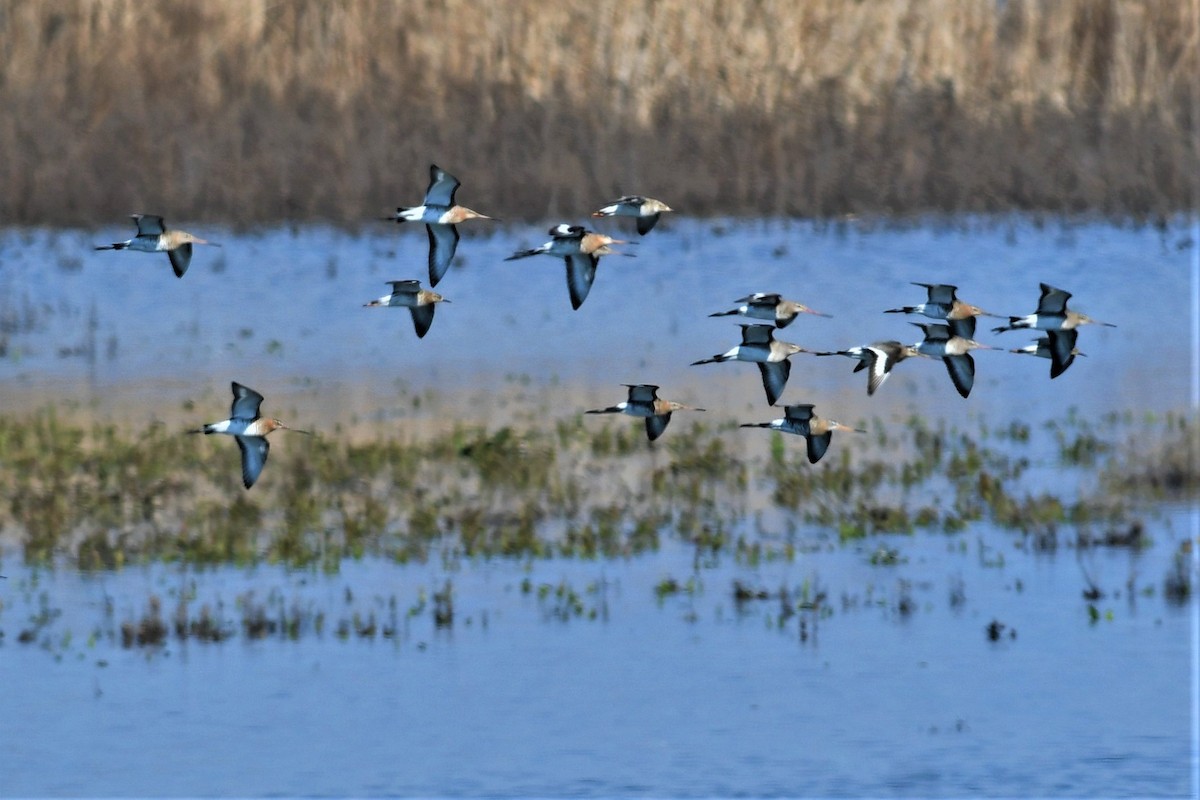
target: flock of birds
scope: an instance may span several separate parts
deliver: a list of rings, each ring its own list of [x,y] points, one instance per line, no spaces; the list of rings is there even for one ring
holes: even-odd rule
[[[837,351],[814,351],[774,338],[775,330],[787,327],[802,314],[829,316],[775,293],[753,293],[737,300],[738,306],[708,316],[735,316],[764,321],[741,324],[742,342],[725,352],[696,361],[692,365],[733,361],[757,363],[768,403],[774,408],[790,376],[790,356],[800,352],[821,356],[842,355],[856,360],[855,372],[867,370],[867,394],[874,395],[898,363],[915,356],[942,360],[959,395],[968,398],[974,383],[973,349],[1001,350],[974,340],[977,316],[1007,318],[994,332],[1027,329],[1045,333],[1031,344],[1011,351],[1049,359],[1051,379],[1060,376],[1081,353],[1077,347],[1078,329],[1087,323],[1116,327],[1067,308],[1071,294],[1042,282],[1037,310],[1030,315],[1003,317],[957,299],[955,285],[915,283],[928,292],[925,302],[884,312],[921,315],[940,322],[914,323],[924,336],[912,345],[889,339]],[[413,279],[389,281],[392,291],[364,306],[409,308],[417,336],[424,337],[432,325],[436,304],[450,301],[432,289],[444,278],[454,258],[460,238],[456,225],[471,219],[495,220],[454,202],[460,181],[436,165],[430,165],[430,181],[422,205],[400,208],[385,221],[425,223],[428,239],[429,290]],[[577,225],[559,224],[550,229],[551,240],[537,247],[516,251],[506,261],[547,254],[564,260],[571,308],[579,309],[592,287],[601,255],[632,255],[613,250],[611,246],[630,243]],[[241,452],[243,484],[248,490],[260,476],[270,451],[266,436],[278,428],[308,434],[286,426],[280,420],[259,415],[264,396],[234,381],[230,418],[188,432],[234,435]],[[217,245],[186,232],[167,228],[161,216],[134,214],[137,232],[130,240],[99,246],[95,249],[167,253],[176,276],[182,278],[190,263],[194,245]],[[815,414],[813,404],[788,404],[782,418],[740,426],[768,428],[806,438],[808,460],[815,464],[827,452],[834,431],[865,432]],[[675,410],[705,410],[660,398],[656,384],[626,384],[627,399],[612,406],[585,411],[589,414],[621,413],[643,418],[650,442],[663,434]],[[653,198],[630,194],[594,211],[592,217],[632,217],[639,235],[649,234],[669,206]]]

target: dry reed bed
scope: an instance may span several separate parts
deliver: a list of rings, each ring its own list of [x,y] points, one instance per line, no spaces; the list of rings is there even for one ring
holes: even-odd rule
[[[915,0],[850,4],[834,0],[723,3],[716,0],[505,2],[354,0],[336,3],[227,0],[13,0],[0,7],[0,99],[7,112],[0,119],[0,213],[8,222],[62,224],[108,221],[131,210],[155,210],[176,218],[363,220],[389,205],[418,201],[427,163],[435,160],[465,179],[462,202],[511,219],[582,214],[613,193],[644,190],[692,213],[832,215],[851,212],[980,211],[1018,208],[1151,215],[1193,207],[1199,161],[1194,137],[1200,62],[1196,3],[1107,0]]]

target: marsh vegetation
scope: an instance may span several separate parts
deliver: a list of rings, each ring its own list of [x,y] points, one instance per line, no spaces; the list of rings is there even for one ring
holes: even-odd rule
[[[227,0],[83,0],[61,3],[15,0],[0,8],[1,101],[8,112],[0,131],[0,212],[7,221],[57,225],[106,222],[132,210],[158,209],[173,219],[362,221],[418,197],[431,159],[460,175],[470,204],[510,220],[585,213],[617,193],[637,191],[660,196],[688,214],[806,216],[1030,209],[1155,218],[1195,206],[1195,139],[1200,71],[1194,12],[1189,3],[1110,0],[841,2],[586,2],[420,3],[385,0],[276,4]]]
[[[268,477],[248,493],[238,485],[233,448],[208,447],[160,425],[141,430],[71,424],[49,408],[28,417],[0,419],[0,529],[29,567],[105,571],[160,562],[206,567],[270,564],[335,575],[349,559],[451,564],[484,560],[625,560],[669,546],[690,549],[694,563],[791,561],[803,553],[872,541],[869,563],[883,567],[904,563],[902,550],[879,535],[938,536],[974,549],[973,528],[1008,531],[1008,541],[988,540],[981,564],[1013,547],[1049,553],[1060,548],[1149,547],[1154,539],[1156,508],[1163,502],[1195,501],[1200,483],[1191,457],[1169,455],[1195,435],[1195,421],[1182,414],[1150,419],[1112,413],[1096,424],[1072,415],[1034,430],[1020,423],[965,432],[913,416],[900,430],[868,420],[870,445],[845,442],[817,467],[782,434],[774,433],[766,457],[751,454],[734,422],[678,424],[660,443],[649,445],[637,425],[584,426],[581,416],[561,418],[553,427],[455,425],[444,433],[357,441],[336,429],[276,453]],[[324,613],[270,603],[279,612],[268,619],[261,604],[240,603],[246,636],[321,629]],[[595,616],[600,612],[570,585],[522,587],[547,603],[550,616]],[[191,617],[184,604],[174,628],[178,636],[220,641],[234,630],[206,609]],[[121,628],[126,644],[159,642],[170,631],[155,600],[139,622]],[[454,622],[453,587],[430,587],[431,610],[440,626]],[[373,616],[348,623],[359,637],[397,628],[395,597],[380,627]],[[653,592],[659,599],[689,592],[699,574],[665,577]],[[1190,577],[1185,563],[1165,581],[1166,595],[1186,598]],[[774,596],[762,590],[734,587],[738,603]],[[790,614],[812,605],[815,591],[805,590]],[[1049,470],[1059,475],[1052,488],[1037,478]],[[1081,465],[1080,449],[1098,453]]]

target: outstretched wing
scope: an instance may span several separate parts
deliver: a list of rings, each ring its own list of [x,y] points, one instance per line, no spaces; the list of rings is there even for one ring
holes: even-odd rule
[[[949,326],[941,323],[910,323],[923,331],[925,342],[936,342],[947,341],[951,338],[951,334]]]
[[[671,418],[671,413],[657,415],[646,416],[645,423],[648,439],[652,441],[656,440],[665,430]]]
[[[258,418],[260,406],[264,399],[262,395],[247,387],[236,382],[232,382],[232,388],[234,399],[231,411],[231,417],[237,419],[245,419],[252,420]]]
[[[809,461],[814,464],[818,462],[823,456],[827,450],[832,438],[832,431],[828,431],[823,434],[807,436],[807,456]]]
[[[420,290],[420,281],[413,279],[404,279],[406,280],[389,281],[385,282],[392,287],[392,294],[409,295],[416,295]]]
[[[269,443],[265,437],[257,436],[234,436],[241,451],[242,465],[242,475],[245,488],[250,489],[261,473],[267,459],[269,451]]]
[[[654,228],[659,219],[662,214],[656,213],[655,214],[637,217],[636,224],[637,230],[640,235],[644,235]]]
[[[801,426],[801,429],[806,430],[808,424],[812,419],[814,406],[811,404],[794,404],[785,406],[785,418],[790,424]]]
[[[1078,331],[1073,329],[1062,331],[1047,331],[1047,337],[1051,360],[1051,368],[1050,375],[1052,379],[1062,374],[1071,364],[1075,357],[1073,351],[1077,341]]]
[[[975,371],[974,360],[970,354],[966,354],[947,356],[943,358],[952,381],[959,394],[964,398],[968,397],[973,386]]]
[[[919,283],[915,284],[926,288],[928,293],[927,302],[931,304],[952,306],[956,298],[956,286],[945,284],[928,284]]]
[[[947,320],[949,330],[952,335],[973,340],[976,328],[976,317],[970,316],[962,319],[954,320]]]
[[[777,305],[781,299],[781,295],[777,293],[767,293],[757,292],[737,299],[735,302],[757,305],[761,305],[765,307],[773,307]]]
[[[758,366],[760,370],[763,384],[769,404],[774,405],[783,392],[790,373],[790,361],[786,360],[776,362],[759,362]]]
[[[774,337],[774,325],[750,324],[747,325],[741,325],[742,331],[742,344],[751,345],[765,345],[771,343]]]
[[[161,216],[140,214],[134,214],[130,216],[134,219],[137,226],[138,236],[158,236],[165,232],[164,220]]]
[[[580,307],[588,295],[594,279],[599,257],[595,255],[574,254],[565,257],[567,280],[572,307],[575,311]]]
[[[415,305],[410,307],[411,314],[415,330],[419,338],[423,338],[428,331],[432,323],[434,316],[436,303],[428,303],[424,305]]]
[[[434,164],[430,168],[430,182],[424,200],[426,206],[434,205],[450,207],[454,205],[454,196],[460,184],[456,178]]]
[[[654,406],[653,405],[657,397],[658,386],[645,384],[635,385],[627,385],[628,391],[628,403]]]
[[[1037,313],[1051,315],[1064,313],[1067,302],[1072,294],[1044,283],[1040,284],[1041,293],[1038,304]]]
[[[876,345],[866,348],[865,352],[869,357],[868,394],[872,396],[890,374],[892,368],[896,362],[896,351],[889,347]]]
[[[588,232],[583,226],[561,223],[549,229],[549,233],[555,240],[576,240],[581,239]]]
[[[172,267],[177,278],[182,278],[190,264],[193,248],[191,243],[187,242],[167,252]]]
[[[460,237],[455,226],[451,224],[435,224],[426,224],[429,243],[428,265],[429,269],[430,286],[434,288],[447,272],[454,257]]]

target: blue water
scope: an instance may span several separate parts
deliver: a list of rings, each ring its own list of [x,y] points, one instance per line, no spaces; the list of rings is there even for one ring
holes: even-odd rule
[[[185,573],[164,566],[98,577],[43,573],[36,586],[66,608],[46,648],[6,641],[0,652],[1,787],[5,795],[337,795],[964,796],[1180,796],[1190,792],[1190,609],[1165,602],[1159,584],[1183,514],[1164,522],[1162,540],[1150,552],[1094,551],[1080,556],[1107,596],[1096,603],[1103,616],[1091,623],[1075,554],[1047,558],[1002,545],[1005,565],[981,568],[977,551],[940,536],[887,538],[907,560],[894,568],[869,565],[873,540],[754,568],[727,563],[690,573],[688,553],[674,546],[632,561],[401,566],[370,561],[349,564],[331,579],[270,569]],[[167,617],[193,580],[197,603],[223,600],[230,616],[243,590],[331,609],[325,634],[251,641],[239,636],[218,645],[172,639],[163,649],[125,649],[102,633],[93,645],[83,641],[111,599],[116,622],[139,617],[151,592],[163,597]],[[374,612],[386,617],[388,598],[396,596],[400,615],[449,579],[455,587],[455,621],[451,629],[437,629],[428,610],[406,620],[394,640],[335,637],[333,618]],[[831,613],[808,621],[804,640],[797,616],[780,621],[778,599],[734,603],[734,580],[773,591],[816,584],[828,593]],[[573,585],[583,596],[584,614],[556,616],[554,603],[520,591],[523,582]],[[656,601],[653,588],[665,576],[699,581],[697,592]],[[3,624],[22,619],[19,591],[28,576],[7,587]],[[984,629],[995,619],[1007,627],[1000,641],[989,641]],[[75,629],[74,644],[59,646],[60,631]],[[950,590],[961,581],[964,600],[953,605]],[[898,609],[904,593],[914,602],[908,614]]]
[[[582,388],[590,407],[627,383],[648,382],[709,408],[749,411],[765,405],[756,368],[745,364],[686,365],[737,344],[736,318],[708,318],[751,291],[778,291],[835,317],[800,319],[777,337],[813,349],[840,349],[885,338],[915,341],[921,337],[909,318],[880,311],[925,300],[911,281],[956,283],[961,298],[1000,314],[1032,314],[1043,281],[1075,293],[1071,306],[1120,327],[1082,329],[1078,347],[1088,355],[1052,382],[1047,361],[1005,353],[979,352],[975,390],[966,402],[952,392],[943,365],[925,360],[903,364],[869,403],[863,377],[847,359],[794,356],[792,380],[781,401],[837,405],[858,414],[903,417],[916,410],[958,423],[973,416],[1059,416],[1072,404],[1087,412],[1178,409],[1188,406],[1191,324],[1190,231],[1121,228],[1102,224],[1034,225],[1014,219],[924,227],[818,230],[806,223],[710,223],[677,219],[626,249],[637,258],[604,257],[589,298],[578,312],[570,310],[562,261],[541,256],[515,262],[502,261],[514,250],[546,239],[539,227],[473,235],[465,225],[459,261],[438,287],[452,302],[439,307],[430,334],[418,341],[406,310],[361,308],[387,291],[386,280],[426,278],[424,231],[383,225],[354,233],[318,228],[271,230],[245,236],[203,228],[223,249],[198,248],[185,279],[175,279],[164,255],[90,250],[94,243],[114,240],[125,228],[88,232],[9,231],[0,235],[0,318],[31,319],[33,330],[9,334],[0,373],[9,405],[65,400],[103,411],[128,406],[130,392],[152,391],[158,415],[168,415],[185,399],[225,405],[230,379],[247,383],[287,409],[342,418],[391,406],[405,393],[435,392],[447,398],[473,398],[455,413],[484,417],[496,411],[495,390],[516,380]],[[1030,343],[1034,335],[1016,331],[994,336],[984,318],[977,338],[1010,349]]]
[[[1196,605],[1168,603],[1161,586],[1177,547],[1197,534],[1192,508],[1166,505],[1146,518],[1151,548],[1031,553],[1010,533],[979,524],[956,536],[875,537],[847,546],[821,530],[794,560],[741,565],[728,557],[698,567],[684,544],[626,561],[347,562],[336,577],[261,568],[194,571],[166,565],[98,575],[26,571],[9,538],[0,569],[0,796],[352,795],[469,796],[1195,796],[1193,660]],[[406,310],[361,309],[394,279],[425,276],[423,231],[267,230],[244,236],[188,223],[225,247],[197,251],[185,280],[175,280],[164,256],[91,251],[91,244],[124,238],[124,228],[85,232],[8,231],[0,236],[0,319],[10,320],[0,379],[6,409],[56,402],[84,415],[194,425],[226,411],[230,379],[262,390],[272,411],[306,428],[369,420],[395,435],[448,417],[484,423],[542,413],[547,399],[565,415],[621,399],[621,382],[659,382],[667,395],[745,422],[770,418],[751,365],[686,366],[736,343],[736,325],[706,316],[751,291],[778,291],[836,316],[800,320],[778,336],[818,350],[920,335],[903,317],[878,312],[924,299],[910,281],[958,283],[961,297],[998,313],[1032,313],[1040,280],[1074,291],[1073,305],[1119,328],[1083,330],[1079,345],[1088,355],[1052,382],[1045,361],[1003,353],[979,353],[977,386],[968,401],[956,396],[941,364],[905,362],[872,399],[850,361],[797,356],[784,402],[814,402],[844,418],[901,421],[913,412],[961,426],[1061,418],[1071,406],[1087,420],[1109,411],[1161,412],[1188,410],[1192,285],[1187,231],[997,221],[873,230],[776,223],[710,223],[672,219],[630,249],[638,258],[605,257],[588,301],[573,313],[558,260],[501,261],[512,251],[544,240],[539,228],[464,235],[458,265],[437,288],[448,297],[425,340],[416,340]],[[219,602],[237,635],[220,645],[171,639],[163,648],[123,648],[115,631],[158,594],[168,620],[183,593],[195,593],[191,608]],[[248,592],[327,611],[324,632],[250,642],[238,631],[238,597]],[[781,617],[779,599],[736,604],[733,581],[771,590],[825,589],[828,614]],[[401,629],[394,639],[336,636],[336,621],[374,612],[383,622],[394,597]],[[452,580],[456,621],[437,629],[427,599]],[[28,645],[16,641],[43,599],[63,613]],[[542,584],[576,589],[584,611],[577,616],[536,593]],[[655,587],[667,576],[698,589],[656,600]],[[880,544],[898,549],[902,564],[873,566],[869,557]],[[981,321],[981,340],[1017,348],[1029,335],[990,335]],[[765,455],[767,436],[741,438],[747,459]],[[1085,572],[1106,592],[1089,616]],[[1043,462],[1044,481],[1076,481],[1075,475]],[[984,632],[993,620],[1006,627],[995,643]]]

